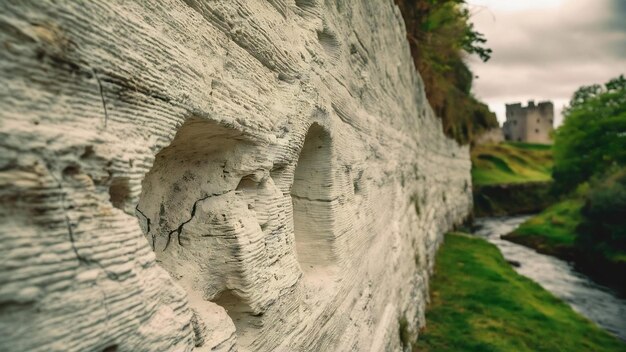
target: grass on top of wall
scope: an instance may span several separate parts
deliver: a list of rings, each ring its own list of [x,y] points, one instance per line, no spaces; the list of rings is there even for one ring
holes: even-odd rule
[[[576,313],[566,304],[532,281],[516,273],[504,259],[496,247],[484,240],[461,234],[448,234],[437,256],[435,274],[431,282],[431,302],[426,314],[427,324],[414,347],[414,351],[487,351],[500,352],[573,351],[626,351],[626,345],[585,318]]]
[[[516,183],[550,181],[553,163],[551,146],[547,145],[526,143],[501,143],[503,144],[477,145],[473,147],[471,152],[472,164],[472,177],[474,185],[483,185]]]

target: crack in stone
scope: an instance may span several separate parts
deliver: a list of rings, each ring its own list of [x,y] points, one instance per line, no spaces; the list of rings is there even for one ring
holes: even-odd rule
[[[68,215],[64,215],[64,217],[66,224],[71,244],[71,246],[79,262],[84,263],[88,263],[88,261],[80,255],[79,254],[76,245],[72,228],[72,225]],[[65,205],[63,204],[64,200],[64,194],[62,194],[61,197],[61,201],[63,209],[64,212],[65,210]]]
[[[151,230],[151,219],[144,214],[138,207],[138,203],[135,208],[136,212],[145,218],[147,227],[147,230],[146,235],[150,234]],[[152,242],[152,249],[155,250],[156,241],[156,237],[155,234],[151,234]]]
[[[108,113],[105,100],[102,83],[97,73],[96,69],[92,69],[94,76],[95,77],[98,84],[99,90],[99,92],[104,110],[104,125],[105,129],[107,127],[108,117]]]
[[[106,275],[110,279],[116,281],[119,279],[118,275],[114,273],[109,271],[101,264],[97,261],[91,260],[80,255],[77,247],[76,246],[76,240],[72,228],[72,224],[70,219],[66,212],[67,206],[65,200],[66,196],[66,192],[61,182],[52,172],[48,173],[57,184],[58,188],[61,192],[60,197],[60,201],[67,229],[69,238],[73,252],[80,263],[85,265],[89,265],[93,264],[99,267]]]
[[[197,200],[193,203],[190,216],[187,220],[183,222],[176,228],[168,232],[167,240],[163,251],[165,251],[170,244],[172,235],[176,232],[178,244],[182,247],[183,246],[181,241],[180,236],[183,230],[184,225],[192,221],[195,216],[196,211],[198,203],[212,197],[219,196],[235,191],[233,190],[229,190],[224,192],[210,194]]]
[[[145,215],[138,207],[138,204],[135,208],[136,211],[146,219],[147,227],[147,234],[149,234],[151,230],[151,222],[150,218]]]
[[[64,217],[72,249],[80,263],[88,263],[88,261],[79,254],[76,245],[73,231],[71,221],[69,217],[66,212],[67,207],[65,200],[66,192],[62,185],[61,181],[51,172],[49,174],[54,180],[57,184],[57,186],[60,191],[60,201],[62,210],[64,213]]]
[[[312,198],[301,196],[299,196],[295,194],[291,194],[291,197],[301,200],[313,201],[318,202],[327,202],[329,203],[339,199],[339,197],[337,197],[330,199],[320,199]]]

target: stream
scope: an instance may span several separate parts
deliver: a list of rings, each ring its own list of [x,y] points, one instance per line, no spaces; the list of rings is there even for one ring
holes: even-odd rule
[[[519,267],[512,266],[518,273],[531,279],[553,294],[566,302],[577,312],[591,320],[601,327],[614,334],[626,342],[626,300],[619,298],[610,290],[593,282],[584,275],[574,270],[571,264],[557,258],[541,254],[529,248],[501,239],[500,236],[511,232],[529,217],[515,217],[485,218],[477,219],[476,223],[478,229],[474,234],[484,238],[498,247],[507,261],[519,263]]]

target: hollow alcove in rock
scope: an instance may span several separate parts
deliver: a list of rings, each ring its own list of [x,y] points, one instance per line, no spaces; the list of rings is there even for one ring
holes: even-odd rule
[[[334,244],[333,225],[334,220],[333,207],[335,200],[333,196],[332,158],[331,139],[329,133],[315,122],[308,130],[299,158],[295,172],[291,195],[293,207],[294,232],[298,259],[305,274],[305,279],[321,279],[334,273],[336,260],[333,248]]]
[[[121,177],[112,179],[109,189],[110,200],[114,207],[126,211],[127,204],[130,199],[130,193],[129,178],[125,177]]]
[[[265,220],[257,220],[257,213],[253,211],[259,191],[266,185],[262,159],[254,144],[237,131],[207,120],[193,118],[187,120],[178,130],[172,142],[157,154],[152,167],[142,182],[142,190],[136,212],[143,230],[156,255],[158,263],[188,292],[189,302],[194,311],[194,331],[208,336],[197,336],[195,340],[219,342],[220,338],[233,338],[232,329],[236,328],[238,344],[240,348],[261,323],[258,316],[262,314],[270,299],[256,294],[265,283],[257,272],[264,269],[258,263],[264,254],[262,226]],[[260,204],[258,213],[264,213]],[[249,253],[259,253],[255,257]]]

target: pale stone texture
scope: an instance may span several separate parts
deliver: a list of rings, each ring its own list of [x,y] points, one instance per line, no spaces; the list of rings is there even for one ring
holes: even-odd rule
[[[373,351],[402,349],[398,323],[405,318],[412,337],[423,323],[429,273],[443,233],[466,216],[471,205],[469,150],[442,136],[441,125],[426,103],[422,83],[413,67],[400,14],[391,1],[240,0],[224,1],[16,1],[0,1],[0,309],[0,346],[6,351],[206,351],[210,350],[309,351]]]
[[[490,129],[485,131],[475,138],[474,143],[479,145],[492,144],[496,144],[500,143],[504,141],[504,137],[503,132],[501,128],[497,127],[497,128]]]

